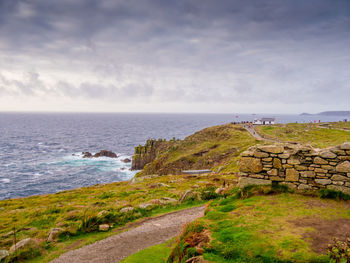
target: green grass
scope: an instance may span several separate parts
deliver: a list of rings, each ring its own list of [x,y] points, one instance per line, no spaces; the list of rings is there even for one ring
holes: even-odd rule
[[[319,128],[317,124],[297,124],[292,124],[280,125],[282,124],[267,126],[259,126],[255,127],[258,133],[262,135],[267,138],[278,139],[282,141],[291,142],[297,142],[303,144],[310,144],[315,147],[322,148],[339,145],[346,141],[350,141],[350,131],[345,131],[333,129]],[[341,123],[332,123],[332,125],[341,126]]]
[[[171,251],[173,240],[172,240],[167,241],[167,242],[147,248],[136,253],[128,257],[121,261],[121,263],[148,263],[146,262],[152,263],[164,263],[166,260]]]
[[[249,147],[256,144],[258,142],[244,129],[240,125],[227,124],[225,125],[215,126],[207,128],[187,137],[183,140],[179,140],[173,143],[172,146],[167,148],[161,152],[156,160],[146,166],[137,176],[152,174],[177,174],[186,169],[211,169],[215,170],[221,167],[223,172],[237,172],[238,168],[236,163],[236,159],[240,153]]]
[[[258,195],[246,195],[243,199],[241,194],[236,194],[223,199],[219,199],[212,202],[206,211],[206,215],[192,224],[197,225],[204,225],[211,234],[211,241],[204,251],[203,258],[211,262],[220,262],[224,263],[241,262],[329,262],[327,253],[319,254],[314,252],[310,238],[305,238],[305,234],[311,231],[322,231],[294,223],[306,218],[310,218],[331,223],[333,219],[350,218],[347,207],[348,203],[344,201],[326,200],[316,196],[305,196],[292,193],[283,189],[272,188],[272,186],[264,186],[255,191],[251,186],[249,191]],[[173,262],[180,262],[175,254],[181,252],[181,247],[188,247],[187,243],[179,244],[173,251]],[[188,237],[188,233],[183,233],[179,240],[183,242]],[[333,237],[329,237],[330,243]]]

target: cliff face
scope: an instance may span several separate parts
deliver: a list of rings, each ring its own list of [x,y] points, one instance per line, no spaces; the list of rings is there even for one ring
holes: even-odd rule
[[[167,141],[162,139],[157,140],[151,139],[152,140],[147,140],[146,144],[144,146],[140,145],[136,147],[135,148],[135,152],[132,158],[132,165],[131,169],[134,170],[139,170],[143,169],[146,164],[150,163],[157,158],[159,153],[161,150],[165,150],[171,143],[171,141]]]
[[[141,170],[136,176],[156,174],[160,175],[175,174],[180,174],[182,170],[201,169],[211,169],[216,170],[220,167],[225,171],[231,172],[237,168],[234,159],[242,150],[256,143],[255,139],[244,129],[237,125],[227,124],[204,129],[182,140],[158,141],[150,140],[143,146],[139,146],[135,148],[135,153],[133,157],[132,169],[137,170]]]

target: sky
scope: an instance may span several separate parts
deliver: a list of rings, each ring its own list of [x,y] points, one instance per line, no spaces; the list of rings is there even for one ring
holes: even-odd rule
[[[175,0],[122,0],[0,0],[0,111],[128,112],[259,113],[315,113],[328,110],[350,110],[350,0],[240,0]]]

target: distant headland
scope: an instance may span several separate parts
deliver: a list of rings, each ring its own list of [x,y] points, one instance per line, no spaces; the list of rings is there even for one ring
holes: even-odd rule
[[[333,116],[350,116],[350,111],[323,111],[325,112],[321,112],[316,114],[304,113],[299,114],[301,115],[316,115]]]

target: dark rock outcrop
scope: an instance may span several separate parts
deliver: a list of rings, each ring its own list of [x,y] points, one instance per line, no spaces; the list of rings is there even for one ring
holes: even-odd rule
[[[82,155],[83,153],[83,158],[95,158],[102,157],[117,158],[117,154],[114,153],[114,152],[106,150],[101,150],[100,152],[96,153],[93,155],[89,152],[83,152]]]
[[[130,163],[132,161],[128,158],[124,159],[121,161],[125,163]]]

